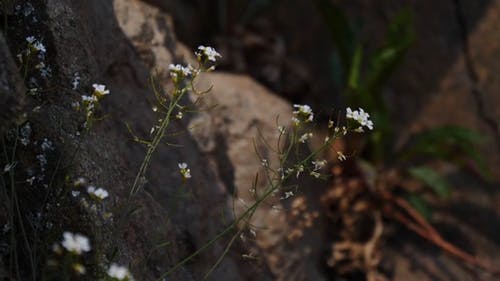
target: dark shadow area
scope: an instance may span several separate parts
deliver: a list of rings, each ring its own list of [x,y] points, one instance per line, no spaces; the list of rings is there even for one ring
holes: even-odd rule
[[[173,15],[179,39],[192,47],[204,42],[213,43],[229,56],[222,67],[224,70],[249,73],[262,83],[293,102],[311,103],[315,108],[325,111],[330,110],[332,106],[339,108],[340,95],[334,84],[335,74],[332,45],[329,31],[312,1],[299,0],[287,1],[240,1],[249,5],[239,4],[235,1],[175,1],[147,0]],[[336,1],[346,14],[349,20],[358,26],[362,33],[362,37],[369,51],[376,51],[383,39],[389,23],[400,10],[407,8],[413,11],[417,40],[392,78],[385,93],[388,101],[394,110],[398,127],[403,128],[417,114],[428,99],[435,95],[443,76],[449,68],[463,58],[463,34],[471,33],[490,6],[491,0],[469,1],[392,1],[383,2],[363,1]],[[459,11],[465,15],[465,26],[462,26],[457,16]]]

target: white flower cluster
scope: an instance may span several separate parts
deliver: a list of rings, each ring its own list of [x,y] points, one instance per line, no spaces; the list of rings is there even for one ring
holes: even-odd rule
[[[76,72],[73,74],[73,78],[71,83],[72,85],[72,89],[75,90],[78,88],[81,78],[78,72]]]
[[[85,127],[87,127],[89,121],[93,115],[95,107],[98,102],[103,96],[111,94],[110,93],[110,91],[106,89],[106,86],[101,84],[93,84],[93,90],[92,95],[82,95],[81,98],[86,114],[87,119],[85,123]],[[79,103],[75,102],[71,104],[74,108],[79,109],[80,107]]]
[[[28,45],[26,49],[21,51],[17,56],[21,64],[26,64],[23,66],[27,69],[33,65],[35,69],[39,70],[40,74],[43,78],[50,78],[52,75],[52,71],[51,67],[45,64],[45,60],[46,48],[44,44],[33,36],[26,37],[27,46]],[[36,88],[37,82],[35,77],[30,77],[29,81],[30,93],[35,95],[37,90]],[[33,88],[33,92],[31,92]]]
[[[38,40],[33,36],[30,36],[26,38],[27,43],[28,41],[29,47],[29,51],[33,50],[42,53],[46,53],[46,49],[44,45]]]
[[[360,126],[354,130],[358,132],[363,132],[363,127],[365,127],[369,129],[369,130],[373,130],[373,123],[370,119],[369,121],[370,115],[361,108],[358,109],[353,111],[349,106],[346,110],[346,118],[354,120],[360,124]]]
[[[40,165],[40,169],[43,175],[44,171],[45,172],[47,164],[48,164],[48,161],[45,155],[46,154],[38,154],[36,157],[38,161],[39,159]]]
[[[284,196],[283,196],[279,199],[284,200],[285,200],[293,196],[294,196],[294,195],[293,191],[285,191]]]
[[[206,58],[208,61],[215,62],[217,61],[217,57],[221,57],[221,56],[214,48],[210,47],[203,46],[199,46],[198,49],[197,53],[196,51],[195,53],[199,60],[204,61]]]
[[[47,66],[43,61],[41,62],[34,67],[40,71],[40,75],[45,78],[50,78],[52,75],[52,70],[50,66]]]
[[[92,86],[94,90],[92,94],[98,98],[101,98],[102,96],[107,95],[111,92],[110,91],[106,89],[106,86],[101,84],[93,84]]]
[[[190,168],[189,170],[187,163],[178,163],[178,166],[181,174],[183,178],[183,179],[187,179],[191,178]]]
[[[320,170],[324,168],[326,166],[327,162],[326,160],[320,160],[316,161],[312,161],[312,163],[314,166],[314,171]]]
[[[200,69],[197,69],[190,65],[184,66],[180,64],[170,64],[168,68],[170,75],[173,79],[174,82],[179,82],[179,79],[196,76],[200,71]],[[217,57],[221,57],[221,55],[211,47],[199,46],[197,51],[195,53],[200,64],[203,65],[208,61],[215,62]],[[215,69],[213,65],[206,69],[206,71],[211,71]]]
[[[44,139],[40,146],[41,146],[42,151],[49,151],[54,150],[54,147],[52,141],[51,141],[46,138],[44,138]]]
[[[305,133],[299,138],[299,142],[301,143],[305,143],[308,139],[312,138],[313,134],[309,132],[310,133]]]
[[[292,122],[296,125],[298,125],[302,123],[312,122],[314,118],[314,114],[310,106],[308,105],[304,105],[294,104],[293,107],[298,110],[293,111],[293,113]]]
[[[20,137],[21,135],[20,141],[22,145],[26,146],[30,143],[30,139],[32,131],[29,121],[20,129]]]
[[[109,195],[108,191],[102,188],[97,188],[91,185],[87,187],[87,193],[93,197],[99,200],[102,200],[108,197]]]
[[[193,68],[189,65],[186,67],[183,66],[179,64],[173,65],[175,64],[170,64],[169,67],[170,75],[175,78],[179,77],[189,77],[193,72]]]
[[[91,248],[89,240],[86,236],[80,234],[76,234],[69,232],[64,232],[63,235],[63,240],[61,244],[65,249],[77,255],[79,255],[83,253],[84,252],[88,252],[92,249]]]
[[[107,272],[108,276],[109,276],[112,278],[119,280],[126,280],[130,281],[134,280],[131,274],[127,268],[123,266],[120,266],[114,263],[112,264],[111,264]]]

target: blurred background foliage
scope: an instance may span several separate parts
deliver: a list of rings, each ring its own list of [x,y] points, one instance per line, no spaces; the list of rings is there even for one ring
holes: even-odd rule
[[[397,144],[399,133],[395,132],[398,113],[402,109],[394,108],[388,101],[385,91],[394,74],[400,70],[407,54],[417,41],[413,10],[409,8],[403,8],[389,19],[384,36],[379,42],[367,41],[364,31],[369,23],[358,18],[352,19],[348,17],[343,7],[330,0],[314,0],[307,3],[320,15],[326,34],[320,34],[324,41],[330,39],[331,43],[329,53],[322,55],[328,59],[330,92],[321,94],[329,96],[328,100],[338,108],[348,107],[355,108],[361,107],[370,114],[376,128],[367,135],[361,150],[356,152],[371,165],[373,170],[383,171],[395,168],[429,187],[438,196],[445,198],[451,193],[451,186],[444,176],[428,165],[438,161],[443,161],[461,166],[474,166],[485,180],[491,175],[478,147],[485,142],[486,137],[473,130],[457,125],[438,126],[415,133],[403,144]],[[245,32],[254,29],[259,32],[261,27],[253,27],[261,18],[285,11],[276,11],[293,3],[280,0],[218,0],[214,1],[190,1],[183,4],[195,10],[200,17],[199,21],[204,23],[196,38],[204,42],[217,42],[218,38],[235,37],[245,41]],[[253,73],[259,80],[279,93],[286,90],[266,81],[264,71],[260,64],[258,70]],[[303,102],[308,90],[313,89],[315,85],[297,89],[301,97],[280,93],[293,102]],[[425,201],[416,194],[408,194],[408,200],[423,213]],[[235,66],[222,64],[222,69],[234,70]],[[324,115],[328,114],[320,112],[318,117],[325,121]],[[312,73],[312,83],[318,74]],[[256,57],[248,55],[247,59]],[[344,105],[338,107],[339,102]],[[285,67],[290,67],[284,62]]]
[[[384,41],[379,43],[380,47],[374,53],[367,53],[360,31],[364,27],[358,23],[352,24],[342,10],[331,1],[327,0],[314,0],[315,4],[321,13],[328,28],[336,51],[332,66],[337,75],[333,78],[343,91],[347,106],[360,107],[371,114],[377,129],[369,134],[366,148],[362,153],[372,164],[379,168],[395,167],[406,170],[410,176],[420,181],[433,190],[439,197],[446,198],[450,195],[450,187],[445,178],[424,164],[437,159],[461,165],[467,164],[471,159],[478,166],[486,177],[488,170],[477,146],[482,142],[484,137],[472,130],[458,126],[448,126],[438,127],[426,130],[415,136],[399,150],[395,149],[394,125],[390,116],[394,117],[384,99],[384,88],[391,76],[400,66],[408,50],[417,39],[414,29],[413,15],[410,9],[403,9],[393,18],[388,26]],[[415,195],[410,195],[409,200],[414,206],[428,217],[429,209],[421,198]]]

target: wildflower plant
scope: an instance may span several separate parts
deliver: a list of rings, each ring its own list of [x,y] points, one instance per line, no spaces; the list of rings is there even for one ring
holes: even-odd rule
[[[98,105],[100,100],[105,96],[110,94],[110,92],[105,85],[99,84],[93,84],[92,86],[93,90],[91,95],[81,95],[81,105],[79,102],[75,102],[73,105],[74,108],[78,110],[82,109],[84,111],[86,119],[84,124],[84,128],[89,129],[91,126],[94,119],[95,111]]]
[[[443,126],[424,130],[411,136],[403,144],[395,137],[393,116],[397,116],[396,112],[391,112],[384,96],[384,91],[391,76],[403,60],[407,52],[415,40],[415,36],[412,11],[405,9],[399,12],[389,24],[385,38],[379,48],[374,53],[368,53],[358,25],[350,22],[339,6],[327,0],[314,0],[330,31],[335,48],[335,61],[340,63],[334,66],[335,74],[334,80],[350,105],[361,107],[369,111],[377,125],[377,130],[368,134],[358,152],[369,161],[360,163],[366,171],[374,171],[373,176],[359,175],[366,179],[375,195],[387,205],[396,205],[405,210],[405,214],[400,213],[394,214],[393,209],[385,207],[380,210],[384,216],[401,224],[457,258],[487,270],[496,272],[485,262],[446,241],[430,223],[432,211],[423,195],[429,191],[439,199],[446,199],[451,193],[451,189],[445,177],[428,165],[438,162],[446,162],[463,166],[472,166],[488,179],[490,172],[479,152],[478,146],[485,138],[475,132],[461,126]],[[348,124],[353,122],[358,124],[356,131],[371,130],[373,124],[369,121],[371,116],[362,109],[354,110],[347,108]],[[345,160],[346,156],[339,151],[338,156],[339,161]],[[420,185],[417,189],[415,183]]]
[[[23,70],[25,80],[28,76],[28,71],[31,69],[37,69],[40,73],[43,78],[48,78],[51,76],[52,70],[49,66],[45,64],[45,58],[47,51],[45,46],[40,39],[38,39],[34,36],[28,36],[25,41],[26,43],[26,48],[20,51],[17,55],[18,60],[24,69]],[[30,93],[36,93],[36,91],[30,91]]]
[[[396,140],[393,130],[395,121],[390,117],[395,113],[390,111],[383,94],[384,89],[389,79],[403,60],[416,38],[413,23],[413,14],[408,10],[403,10],[398,13],[388,26],[386,36],[378,50],[370,54],[366,52],[361,35],[337,5],[325,0],[314,0],[317,6],[323,15],[325,22],[332,33],[332,38],[341,66],[336,68],[336,72],[342,77],[341,81],[336,81],[349,104],[361,107],[369,111],[377,123],[377,130],[367,136],[367,149],[360,152],[373,166],[387,170],[393,168],[408,167],[404,173],[426,185],[439,196],[450,193],[445,178],[422,162],[422,157],[461,165],[472,162],[480,169],[484,176],[488,176],[489,172],[477,148],[484,138],[474,131],[458,126],[444,126],[428,129],[412,136],[410,140],[403,144],[396,145]],[[369,122],[370,115],[362,109],[354,110],[347,108],[347,114],[348,122],[355,122],[359,123],[358,131],[371,130],[373,125]],[[414,204],[420,211],[425,212],[423,208],[417,207],[424,205],[424,201],[421,197],[418,204]],[[339,155],[339,159],[344,159],[343,155]],[[412,195],[414,201],[418,199]]]
[[[142,187],[146,180],[146,174],[152,157],[159,145],[166,135],[166,131],[171,121],[177,119],[182,119],[186,113],[191,110],[191,106],[181,105],[182,98],[191,93],[195,98],[192,106],[196,106],[207,93],[211,91],[211,87],[202,91],[195,87],[195,82],[197,78],[201,73],[208,72],[215,70],[217,59],[222,56],[211,47],[200,46],[195,54],[197,59],[197,67],[189,65],[185,66],[178,64],[171,64],[168,69],[173,87],[169,92],[164,92],[156,87],[154,77],[151,78],[151,82],[156,99],[156,104],[153,109],[159,116],[157,123],[153,125],[150,131],[151,137],[148,141],[134,135],[134,140],[147,145],[147,151],[129,193],[131,197],[136,194]],[[192,177],[186,163],[179,163],[178,165],[183,181]]]
[[[48,261],[48,265],[56,269],[65,277],[85,275],[87,271],[85,265],[85,255],[92,250],[91,244],[89,238],[79,233],[73,233],[66,230],[63,234],[63,238],[61,242],[52,245],[52,252],[56,256]]]
[[[264,159],[255,146],[255,151],[265,172],[266,184],[264,188],[259,188],[255,182],[250,189],[254,197],[253,202],[241,202],[246,207],[241,213],[235,216],[233,221],[222,231],[195,252],[175,265],[167,272],[160,276],[158,281],[169,275],[177,269],[204,251],[213,244],[227,236],[230,237],[222,253],[205,275],[204,281],[221,262],[237,239],[246,231],[252,233],[256,232],[251,223],[252,217],[262,204],[268,204],[273,200],[286,200],[294,196],[299,190],[298,186],[289,187],[288,183],[292,180],[306,175],[315,178],[325,178],[323,171],[327,164],[327,160],[317,159],[325,149],[332,149],[332,143],[339,138],[349,133],[359,133],[363,131],[359,130],[361,125],[372,130],[374,125],[368,114],[364,113],[358,118],[353,119],[351,115],[346,116],[347,124],[343,126],[329,126],[328,136],[318,149],[303,155],[304,145],[313,136],[311,132],[314,119],[314,114],[310,106],[296,104],[292,113],[291,128],[287,129],[278,123],[277,130],[279,134],[278,142],[272,148],[267,140],[262,140],[276,155],[279,162],[272,166],[268,157]],[[183,163],[178,165],[181,171],[188,167]],[[358,113],[365,112],[359,108]],[[334,124],[333,120],[328,124]],[[340,124],[339,119],[335,123]],[[272,208],[278,210],[280,208]]]
[[[251,187],[255,200],[247,205],[245,210],[235,218],[225,229],[210,240],[198,250],[175,265],[171,269],[160,276],[157,280],[161,280],[186,263],[207,249],[217,241],[230,234],[232,235],[222,254],[219,258],[207,272],[205,278],[217,267],[241,233],[247,229],[254,234],[255,230],[251,227],[250,220],[261,204],[273,197],[284,200],[294,196],[294,191],[284,187],[290,179],[297,178],[306,173],[315,178],[324,177],[322,170],[327,164],[325,160],[316,159],[323,150],[331,148],[332,142],[350,132],[359,133],[362,126],[373,130],[373,122],[369,119],[369,115],[360,109],[354,113],[350,111],[347,124],[341,127],[333,125],[333,120],[329,122],[329,133],[321,147],[301,158],[300,147],[309,141],[313,136],[311,129],[314,119],[314,113],[309,105],[294,104],[292,115],[292,126],[289,130],[284,125],[277,124],[277,129],[279,136],[276,147],[272,147],[265,139],[264,141],[277,155],[279,169],[274,169],[269,160],[261,156],[258,150],[255,150],[265,171],[267,185],[264,189],[258,190],[256,184]],[[141,139],[132,133],[135,141],[147,145],[147,151],[129,192],[130,197],[136,195],[146,182],[146,174],[154,153],[165,136],[167,128],[172,120],[183,118],[183,114],[191,111],[188,107],[181,104],[183,97],[190,93],[195,97],[194,106],[210,91],[211,87],[203,91],[198,90],[195,86],[195,80],[201,73],[213,71],[220,54],[211,47],[200,46],[195,53],[197,60],[197,66],[174,64],[170,65],[168,69],[173,87],[170,91],[165,93],[156,87],[154,78],[150,78],[157,104],[152,109],[160,116],[150,130],[151,139],[147,140]],[[186,162],[180,162],[177,167],[184,184],[192,177],[191,172]],[[123,272],[115,268],[109,272]],[[297,160],[291,165],[292,157]],[[124,274],[117,274],[120,278]]]
[[[110,281],[133,281],[134,279],[128,268],[114,263],[112,263],[106,273],[107,273],[108,278],[106,278]]]

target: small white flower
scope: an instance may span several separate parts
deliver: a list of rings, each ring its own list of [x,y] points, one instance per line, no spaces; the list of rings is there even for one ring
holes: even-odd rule
[[[294,195],[293,191],[286,191],[283,197],[279,198],[282,200],[285,200],[293,196],[294,196]]]
[[[40,154],[35,157],[39,160],[41,169],[43,171],[45,171],[45,168],[48,163],[47,159],[44,154]]]
[[[311,171],[310,174],[312,176],[316,178],[320,178],[321,174],[315,171]]]
[[[71,193],[73,197],[78,197],[80,195],[80,191],[72,191]]]
[[[221,56],[215,49],[211,47],[199,46],[198,48],[198,52],[195,52],[196,56],[200,59],[205,58],[209,60],[209,61],[216,62],[217,59],[216,58]]]
[[[123,280],[127,279],[129,280],[133,280],[133,279],[129,271],[126,267],[117,265],[118,264],[112,263],[114,264],[111,264],[107,272],[108,276],[119,280]]]
[[[44,68],[40,69],[40,73],[42,77],[46,78],[50,78],[52,75],[52,68],[49,66],[45,66]]]
[[[71,103],[72,108],[76,110],[79,110],[80,108],[80,103],[77,101],[75,101]]]
[[[360,126],[360,127],[354,129],[354,132],[361,133],[365,132],[364,131],[363,127]]]
[[[39,64],[35,65],[36,70],[37,69],[41,69],[46,67],[46,66],[44,62],[40,62]]]
[[[33,185],[33,183],[36,178],[37,177],[33,176],[31,177],[27,179],[26,178],[26,182],[30,184],[31,185]]]
[[[306,123],[307,122],[312,122],[314,118],[314,114],[310,106],[308,105],[304,105],[294,104],[293,107],[298,110],[292,111],[293,115],[292,122],[296,125],[300,124],[302,122]]]
[[[38,88],[34,87],[35,88],[31,88],[28,90],[28,94],[33,96],[37,94],[38,90]]]
[[[87,102],[92,103],[97,101],[97,98],[96,97],[92,95],[93,96],[82,95],[81,98],[83,102]]]
[[[4,173],[7,173],[11,171],[16,165],[16,163],[8,163],[10,164],[6,164],[4,167]]]
[[[344,125],[342,128],[336,127],[334,129],[335,134],[339,133],[340,132],[343,134],[341,135],[346,135],[347,133],[347,129]]]
[[[101,97],[110,93],[110,91],[106,89],[106,86],[101,84],[93,84],[92,86],[94,90],[94,95],[98,96],[96,97]]]
[[[360,125],[359,127],[355,129],[355,131],[360,132],[362,132],[364,127],[368,128],[369,130],[373,130],[373,122],[369,119],[370,115],[360,108],[358,110],[354,110],[354,112],[349,106],[346,110],[346,117],[347,119],[351,119],[357,121]]]
[[[312,137],[314,135],[311,133],[305,133],[299,138],[299,142],[301,143],[305,143],[308,139]]]
[[[25,7],[23,11],[23,15],[26,17],[27,17],[33,13],[34,12],[34,8],[30,3],[26,3]]]
[[[299,165],[296,170],[296,177],[298,178],[301,172],[302,173],[304,171],[304,167],[303,165]]]
[[[314,171],[320,170],[321,169],[325,167],[327,163],[327,161],[326,160],[322,160],[320,161],[312,161],[312,163],[314,166]]]
[[[33,36],[30,36],[26,37],[26,40],[32,48],[41,53],[45,53],[46,51],[46,49],[44,45]],[[30,53],[29,49],[28,51],[27,50],[28,54]]]
[[[74,186],[79,187],[77,186],[82,186],[86,184],[86,179],[82,177],[80,177],[76,179],[73,183]]]
[[[89,240],[88,238],[80,234],[74,234],[70,232],[64,232],[63,235],[63,242],[61,243],[64,248],[69,251],[73,253],[79,255],[83,253],[81,252],[89,252],[91,249],[90,245]]]
[[[170,64],[169,66],[169,70],[172,77],[176,77],[180,74],[186,77],[191,75],[192,73],[191,69],[193,68],[190,66],[185,67],[179,64],[173,65],[175,64]]]
[[[75,272],[81,275],[85,274],[86,273],[86,269],[83,265],[79,263],[76,263],[72,265],[73,270],[75,270]]]
[[[276,169],[276,172],[280,175],[280,179],[283,180],[285,179],[285,173],[283,168],[281,167],[280,167]]]
[[[58,253],[56,254],[60,254],[62,253],[62,249],[60,245],[58,243],[54,243],[51,248],[53,252]]]
[[[41,146],[42,151],[53,150],[54,150],[54,148],[52,142],[46,138],[45,138],[42,143]]]
[[[178,163],[178,166],[180,170],[180,172],[184,179],[188,179],[191,178],[190,169],[188,167],[187,163]]]
[[[286,133],[286,130],[284,126],[278,126],[278,132],[282,135]]]
[[[339,161],[345,161],[347,158],[342,152],[338,151],[337,152],[338,157],[337,157]]]
[[[20,133],[21,137],[20,142],[25,146],[27,146],[29,144],[30,140],[29,141],[32,132],[31,127],[29,123],[27,123],[21,128]]]
[[[180,110],[176,115],[176,119],[180,119],[179,120],[183,118],[183,114]]]
[[[261,164],[263,167],[269,167],[269,163],[267,159],[262,159]]]
[[[72,89],[75,90],[78,88],[81,78],[82,77],[80,77],[78,72],[77,72],[72,76],[74,76],[72,82],[71,81],[72,87]]]
[[[108,197],[109,195],[109,194],[105,189],[101,188],[97,188],[97,189],[93,186],[88,186],[87,188],[87,192],[91,195],[95,197],[100,200],[102,200]]]
[[[328,124],[328,128],[333,128],[334,124],[335,123],[331,120],[329,120]]]
[[[29,44],[33,44],[36,40],[34,36],[28,36],[27,38],[26,36],[26,40]]]

